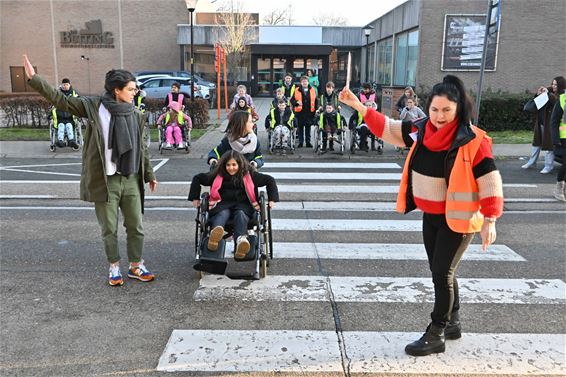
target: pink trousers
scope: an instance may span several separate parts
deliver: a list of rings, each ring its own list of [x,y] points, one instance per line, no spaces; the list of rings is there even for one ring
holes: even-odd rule
[[[176,125],[168,125],[166,129],[165,137],[166,139],[166,143],[171,144],[179,144],[183,141],[182,138],[182,132],[180,127]]]

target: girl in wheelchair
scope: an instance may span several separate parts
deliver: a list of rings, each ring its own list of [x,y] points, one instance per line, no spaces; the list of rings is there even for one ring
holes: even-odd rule
[[[275,179],[269,175],[259,173],[252,168],[250,164],[242,154],[232,150],[223,154],[214,171],[195,175],[192,180],[188,199],[193,202],[193,205],[197,208],[201,206],[200,197],[201,186],[210,186],[209,211],[210,233],[207,246],[210,251],[216,251],[220,242],[224,237],[227,220],[233,220],[233,231],[236,242],[235,253],[235,259],[240,260],[246,256],[250,249],[250,243],[248,239],[248,224],[255,211],[259,211],[260,207],[258,203],[258,187],[266,186],[269,208],[273,207],[275,202],[279,201],[278,191]]]
[[[287,106],[287,102],[285,98],[278,99],[277,107],[271,109],[265,120],[265,127],[268,133],[269,147],[269,152],[280,151],[282,155],[286,154],[286,150],[293,151],[294,149],[294,134],[297,122],[294,113]]]
[[[186,148],[183,138],[183,127],[188,127],[189,132],[192,127],[192,122],[189,116],[182,111],[182,106],[179,102],[173,101],[168,104],[169,111],[163,114],[158,118],[157,123],[160,130],[164,126],[166,127],[165,136],[165,149],[171,149],[173,145],[177,145],[178,150]]]

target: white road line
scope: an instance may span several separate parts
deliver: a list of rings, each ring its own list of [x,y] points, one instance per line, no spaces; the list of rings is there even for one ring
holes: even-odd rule
[[[276,203],[275,210],[280,211],[360,211],[375,211],[380,212],[387,211],[385,212],[395,211],[396,204],[392,202],[319,202],[301,201],[303,202],[282,202]]]
[[[227,299],[247,301],[328,301],[329,294],[326,276],[269,276],[258,281],[232,280],[225,276],[205,274],[193,296],[196,301],[213,301]],[[566,304],[566,284],[558,279],[473,279],[458,278],[460,299],[462,303],[494,304],[551,304],[562,305]],[[338,302],[365,302],[413,303],[434,302],[434,290],[431,278],[399,277],[383,277],[331,276],[329,278],[334,299]]]
[[[565,368],[565,334],[546,334],[464,333],[462,339],[448,342],[445,353],[416,358],[404,353],[405,345],[419,338],[423,333],[405,332],[387,332],[347,331],[342,333],[344,337],[344,347],[351,362],[351,373],[383,373],[420,375],[424,372],[445,375],[563,375]],[[237,372],[241,374],[254,372],[311,374],[318,373],[342,373],[342,367],[336,331],[283,330],[224,330],[202,329],[198,330],[173,330],[157,366],[157,371],[217,372]]]
[[[504,202],[507,203],[521,203],[523,202],[527,203],[531,202],[532,203],[536,203],[557,202],[557,200],[556,199],[548,198],[504,198]]]
[[[399,190],[399,186],[364,185],[321,185],[312,185],[308,184],[298,185],[290,185],[278,184],[278,191],[281,193],[353,193],[366,193],[370,194],[387,193],[396,194]]]
[[[0,195],[0,199],[54,199],[58,197],[57,195]]]
[[[375,220],[343,219],[272,219],[272,230],[330,231],[396,231],[400,231],[413,232],[422,231],[422,220]]]
[[[78,162],[74,163],[70,163],[50,164],[28,165],[3,166],[1,168],[0,166],[0,170],[16,168],[23,168],[38,167],[42,167],[61,166],[82,165],[82,162]]]
[[[275,178],[280,180],[287,179],[307,181],[316,180],[345,180],[354,181],[358,180],[371,181],[392,180],[399,181],[401,177],[401,173],[346,173],[330,172],[326,173],[310,172],[269,172],[268,174]]]
[[[401,244],[369,243],[310,243],[288,242],[275,242],[273,245],[274,257],[278,259],[297,259],[301,258],[308,259],[316,258],[327,259],[398,260],[427,260],[427,255],[423,244]],[[469,246],[468,250],[464,254],[463,259],[467,260],[484,261],[508,261],[521,262],[526,260],[511,249],[504,245],[490,245],[486,253],[481,250],[481,245],[474,244]]]
[[[53,175],[70,176],[79,177],[82,175],[79,173],[71,173],[55,172],[41,171],[22,169],[10,168],[8,169],[3,169],[4,171],[19,172],[29,173],[40,174]],[[27,182],[29,181],[24,181]]]
[[[242,331],[220,330],[174,330],[159,361],[157,371],[189,371],[218,372],[222,371],[241,372],[263,371],[272,373],[279,371],[303,373],[324,372],[333,371],[337,372],[342,370],[336,332],[326,331]]]
[[[396,163],[337,163],[323,162],[319,163],[299,162],[272,162],[270,161],[261,169],[267,171],[273,168],[283,168],[306,169],[316,168],[319,169],[323,168],[334,169],[401,169],[400,165]]]
[[[169,159],[165,158],[167,159],[162,159],[157,165],[153,167],[153,171],[155,172],[169,161]]]

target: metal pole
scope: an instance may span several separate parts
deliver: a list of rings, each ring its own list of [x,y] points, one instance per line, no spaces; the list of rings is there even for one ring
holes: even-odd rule
[[[191,78],[192,82],[191,93],[191,101],[194,101],[194,86],[196,82],[195,78],[194,77],[194,66],[193,45],[193,14],[194,10],[192,7],[190,10],[189,8],[190,16],[190,68]]]
[[[366,35],[366,70],[365,81],[369,83],[370,82],[369,77],[369,35]]]
[[[483,78],[485,66],[486,57],[487,53],[487,45],[489,29],[491,8],[491,0],[488,0],[487,10],[486,15],[485,29],[483,45],[482,54],[480,73],[476,98],[475,111],[476,115],[474,123],[477,125],[479,123],[480,105],[481,101],[482,85]]]

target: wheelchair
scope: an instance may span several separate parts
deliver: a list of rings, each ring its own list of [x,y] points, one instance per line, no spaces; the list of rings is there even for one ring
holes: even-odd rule
[[[288,140],[287,146],[283,146],[281,143],[277,145],[274,144],[273,135],[274,137],[274,130],[270,128],[267,129],[268,137],[268,149],[270,154],[278,153],[282,154],[286,154],[288,150],[289,154],[294,154],[295,150],[296,136],[296,128],[290,129],[290,134]]]
[[[363,150],[361,143],[361,137],[359,133],[359,128],[349,128],[350,146],[350,154],[355,154],[357,150]],[[384,145],[383,140],[379,139],[368,130],[368,133],[366,141],[368,149],[366,152],[368,152],[371,144],[371,151],[376,150],[379,155],[383,154],[383,149]]]
[[[77,148],[73,147],[72,150],[76,151],[80,150],[84,142],[82,133],[83,123],[86,121],[81,118],[76,118],[73,122],[74,138],[79,147]],[[49,127],[50,141],[49,152],[55,152],[58,146],[57,144],[58,140],[58,125],[55,125],[51,116],[49,116]],[[63,143],[64,141],[65,146],[69,146],[68,141],[69,143],[67,132],[65,132],[64,138]]]
[[[248,240],[250,244],[250,250],[244,259],[238,259],[237,262],[254,262],[255,270],[250,274],[228,274],[228,278],[257,280],[267,276],[269,262],[273,257],[273,248],[271,218],[271,210],[268,204],[267,194],[260,191],[259,200],[260,211],[255,211],[248,224]],[[199,272],[199,279],[205,273],[225,275],[228,261],[225,257],[227,239],[233,236],[233,224],[230,218],[224,228],[227,233],[219,243],[217,250],[213,251],[208,250],[208,239],[211,228],[209,221],[209,194],[204,192],[201,196],[201,204],[197,210],[195,236],[195,261],[193,268]]]
[[[191,145],[191,129],[186,125],[181,128],[182,136],[183,140],[185,144],[184,148],[179,149],[177,144],[172,144],[172,148],[166,148],[166,140],[165,136],[166,126],[158,127],[158,131],[159,145],[158,149],[160,154],[163,154],[165,150],[183,150],[187,153],[190,153]]]
[[[334,149],[338,154],[343,155],[346,148],[346,133],[343,127],[337,128],[334,136],[332,136],[330,132],[327,132],[327,139],[329,144],[332,140],[334,143]],[[317,125],[315,129],[315,139],[313,145],[313,152],[319,155],[324,153],[327,151],[323,151],[323,135],[326,131],[322,129]]]

